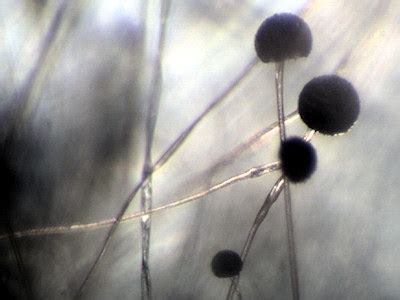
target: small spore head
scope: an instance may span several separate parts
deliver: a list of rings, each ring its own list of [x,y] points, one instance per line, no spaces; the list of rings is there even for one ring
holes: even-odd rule
[[[282,142],[280,150],[279,155],[281,162],[283,174],[288,178],[290,182],[297,183],[302,182],[309,178],[314,172],[316,168],[317,159],[316,156],[316,152],[313,146],[308,142],[299,137],[292,137]]]
[[[299,96],[298,108],[299,114],[304,123],[310,128],[315,130],[323,134],[332,135],[347,132],[352,126],[358,118],[360,110],[360,106],[358,94],[350,82],[336,75],[325,75],[314,78],[305,85]]]
[[[211,264],[212,271],[215,276],[221,278],[226,278],[235,276],[239,274],[242,269],[243,264],[240,255],[233,251],[229,250],[222,250],[217,253],[214,257]]]
[[[296,15],[288,13],[280,13],[272,16],[263,21],[258,30],[255,37],[255,49],[257,54],[261,61],[266,62],[276,62],[299,57],[307,57],[311,51],[312,45],[312,35],[309,27],[305,21]]]

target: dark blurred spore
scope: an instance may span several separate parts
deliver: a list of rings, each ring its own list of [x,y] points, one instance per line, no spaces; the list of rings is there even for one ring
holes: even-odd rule
[[[296,183],[304,181],[310,177],[316,169],[316,165],[317,159],[315,150],[311,144],[298,137],[292,137],[283,142],[281,146],[279,154],[282,165],[282,170],[285,176],[292,182]]]
[[[242,269],[243,264],[241,259],[239,255],[235,252],[230,250],[222,250],[217,253],[214,257],[211,264],[213,274],[217,277],[222,278],[226,278],[235,276],[239,274]]]

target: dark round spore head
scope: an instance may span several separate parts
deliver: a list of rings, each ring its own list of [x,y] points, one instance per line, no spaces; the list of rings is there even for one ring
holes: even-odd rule
[[[312,45],[312,35],[309,27],[299,16],[288,13],[280,13],[268,18],[260,25],[255,37],[255,46],[256,52],[261,61],[266,62],[276,62],[299,57],[307,57],[311,51]]]
[[[279,154],[282,166],[282,170],[284,175],[292,182],[296,183],[305,181],[307,179],[312,175],[316,168],[316,164],[317,160],[316,156],[316,152],[313,146],[309,142],[305,141],[301,138],[297,137],[293,137],[284,141],[281,146]]]
[[[298,110],[301,118],[307,126],[323,134],[332,135],[347,132],[352,126],[358,117],[360,109],[359,97],[356,91],[350,82],[336,75],[324,75],[313,79],[305,85],[299,96]]]
[[[215,276],[221,278],[226,278],[235,276],[239,274],[242,269],[243,264],[241,259],[239,255],[235,252],[230,250],[222,250],[217,253],[214,257],[211,264],[212,271]]]

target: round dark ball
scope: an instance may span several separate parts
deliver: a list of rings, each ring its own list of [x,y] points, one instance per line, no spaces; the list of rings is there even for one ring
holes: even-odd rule
[[[299,96],[298,110],[301,118],[308,127],[317,131],[323,134],[332,135],[347,132],[358,118],[360,110],[360,106],[358,94],[350,82],[336,75],[324,75],[313,79],[305,85]]]
[[[226,278],[235,276],[239,274],[242,269],[243,264],[240,255],[233,251],[229,250],[222,250],[217,253],[214,257],[211,264],[212,271],[215,276],[221,278]]]
[[[288,13],[280,13],[268,18],[260,25],[255,37],[255,49],[257,54],[261,61],[266,62],[276,62],[299,57],[307,57],[311,51],[312,45],[312,35],[309,27],[299,16]]]
[[[284,141],[281,146],[279,154],[280,159],[283,173],[290,181],[295,183],[302,182],[309,178],[312,175],[316,168],[317,159],[316,156],[316,152],[313,146],[308,142],[298,137],[293,137]]]

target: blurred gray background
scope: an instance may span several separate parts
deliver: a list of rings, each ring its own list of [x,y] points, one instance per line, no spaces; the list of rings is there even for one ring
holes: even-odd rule
[[[318,75],[336,73],[352,82],[361,98],[361,116],[350,133],[335,137],[316,135],[312,141],[318,152],[318,170],[307,183],[292,186],[293,205],[301,295],[302,299],[400,299],[400,247],[399,158],[399,100],[400,1],[354,0],[275,1],[259,0],[172,0],[163,59],[163,85],[152,151],[153,161],[217,98],[254,58],[253,37],[261,21],[277,12],[299,13],[309,25],[313,34],[313,50],[308,58],[289,61],[285,66],[285,109],[288,114],[296,109],[298,93],[309,80]],[[127,196],[140,179],[144,156],[145,128],[149,82],[154,63],[159,1],[113,0],[81,1],[24,1],[2,0],[0,4],[0,95],[3,127],[7,129],[8,115],[18,122],[14,131],[13,165],[22,182],[12,209],[12,226],[15,231],[99,221],[115,217]],[[195,202],[153,215],[151,239],[150,265],[155,299],[224,299],[230,282],[212,276],[209,265],[214,254],[221,249],[240,251],[257,211],[280,173],[237,183]],[[276,161],[279,138],[276,130],[227,162],[220,163],[239,145],[276,120],[274,66],[258,63],[244,80],[198,124],[187,140],[166,164],[153,175],[154,206],[162,205],[206,189],[220,181],[257,165]],[[28,281],[35,299],[72,299],[93,262],[109,227],[95,230],[23,237],[17,238]],[[279,199],[261,227],[241,276],[243,299],[291,299],[286,244],[283,199]],[[103,259],[97,267],[82,297],[86,299],[140,299],[140,225],[137,219],[120,225]],[[18,297],[24,297],[20,277],[8,239],[0,238],[0,280]],[[26,88],[30,73],[34,77],[17,120],[10,109],[16,91]],[[58,10],[59,26],[43,58],[38,60],[45,47],[46,36]],[[303,134],[306,128],[298,118],[288,124],[288,135]],[[139,211],[139,194],[130,207],[129,212]]]

